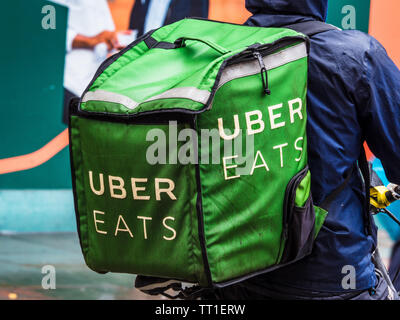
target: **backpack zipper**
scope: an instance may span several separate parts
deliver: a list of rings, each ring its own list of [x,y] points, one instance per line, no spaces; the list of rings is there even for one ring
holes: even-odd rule
[[[271,91],[269,90],[268,75],[267,69],[266,69],[263,58],[259,51],[254,51],[253,54],[253,56],[257,59],[261,69],[260,70],[260,74],[262,82],[263,87],[263,91],[265,95],[271,95]]]
[[[254,45],[249,47],[243,51],[231,57],[227,61],[225,67],[234,64],[250,61],[255,58],[258,62],[260,67],[260,74],[262,82],[263,88],[263,93],[266,95],[271,95],[271,92],[269,88],[268,73],[264,62],[263,57],[268,55],[285,47],[298,42],[307,40],[301,36],[290,36],[288,37],[282,38],[276,42],[262,45]]]

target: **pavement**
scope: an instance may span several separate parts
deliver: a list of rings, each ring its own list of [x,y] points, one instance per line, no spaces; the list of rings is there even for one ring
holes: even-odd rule
[[[167,299],[162,296],[150,296],[143,294],[134,288],[135,275],[123,274],[97,274],[86,266],[82,256],[77,233],[59,233],[36,233],[0,234],[0,300],[18,299],[31,300],[60,300],[134,300]],[[393,242],[385,231],[379,231],[379,246],[384,263],[388,264]],[[42,281],[48,273],[42,273],[42,268],[46,266],[53,266],[55,271],[56,289],[43,289]]]
[[[135,275],[125,274],[98,274],[87,267],[82,256],[77,233],[39,233],[37,234],[26,234],[0,235],[0,300],[7,299],[38,299],[42,300],[55,299],[78,300],[104,300],[163,299],[164,297],[156,296],[156,297],[145,295],[134,288]],[[42,289],[42,279],[49,274],[48,271],[42,274],[42,268],[49,265],[55,268],[56,289]]]

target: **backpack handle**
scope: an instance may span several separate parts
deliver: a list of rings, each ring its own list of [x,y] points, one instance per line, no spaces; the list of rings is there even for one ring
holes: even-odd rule
[[[230,51],[225,48],[214,43],[210,41],[202,39],[187,37],[181,37],[174,41],[175,47],[176,48],[181,48],[186,46],[186,43],[184,43],[188,40],[201,42],[207,45],[216,51],[223,55],[229,53]]]

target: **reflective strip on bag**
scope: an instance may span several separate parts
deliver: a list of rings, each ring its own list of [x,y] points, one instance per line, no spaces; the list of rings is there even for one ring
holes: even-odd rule
[[[194,87],[182,87],[180,88],[174,88],[166,91],[158,95],[152,97],[140,103],[143,103],[154,101],[162,99],[175,98],[180,98],[187,99],[204,104],[206,104],[209,98],[211,93],[206,90],[201,90]],[[94,101],[98,101],[114,103],[120,104],[131,110],[133,110],[141,104],[135,101],[124,95],[116,93],[103,90],[97,90],[95,91],[90,91],[85,94],[81,102]]]
[[[267,70],[271,70],[282,66],[294,61],[307,57],[307,48],[305,43],[300,43],[300,44],[293,46],[289,48],[273,54],[269,55],[263,57],[264,63]],[[251,61],[242,63],[229,66],[223,71],[218,87],[219,88],[228,82],[236,79],[257,74],[260,73],[260,68],[258,60]]]

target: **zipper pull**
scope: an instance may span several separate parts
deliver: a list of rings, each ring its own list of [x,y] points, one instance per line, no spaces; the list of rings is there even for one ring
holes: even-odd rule
[[[270,95],[271,94],[271,90],[270,92],[268,82],[268,77],[267,70],[264,63],[262,55],[257,51],[254,51],[253,54],[254,57],[257,58],[261,69],[260,72],[262,82],[263,86],[263,90],[266,95]]]

